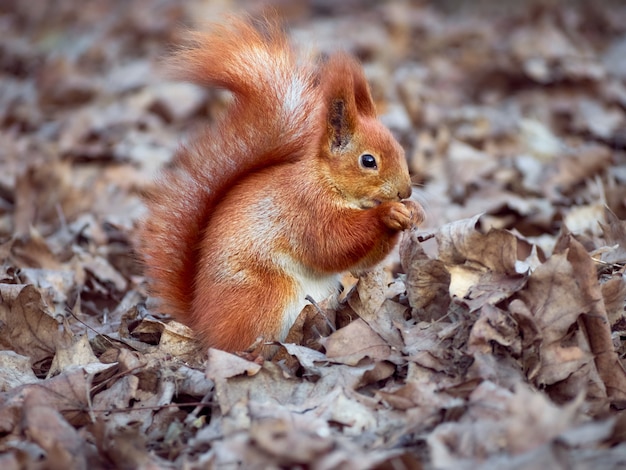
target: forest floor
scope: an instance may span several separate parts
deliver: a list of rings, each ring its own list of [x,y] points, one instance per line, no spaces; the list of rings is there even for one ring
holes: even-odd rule
[[[0,4],[0,468],[225,468],[551,469],[626,468],[626,279],[626,5],[622,2],[523,2],[333,1],[274,2],[295,41],[323,53],[341,47],[361,58],[382,118],[402,143],[428,221],[405,237],[387,265],[348,283],[339,307],[309,306],[272,362],[215,350],[200,352],[189,329],[150,309],[145,278],[132,248],[137,223],[144,214],[140,195],[190,132],[213,121],[225,104],[222,94],[166,79],[161,64],[186,29],[259,2],[147,0],[55,1],[6,1]]]

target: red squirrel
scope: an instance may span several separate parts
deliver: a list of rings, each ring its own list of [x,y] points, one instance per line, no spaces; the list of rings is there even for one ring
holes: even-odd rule
[[[348,54],[339,52],[317,61],[296,52],[276,20],[232,17],[204,32],[191,33],[190,43],[172,58],[179,76],[197,84],[229,90],[234,98],[224,116],[213,126],[203,130],[177,152],[171,166],[164,170],[146,199],[148,215],[139,230],[140,248],[152,294],[161,300],[162,311],[189,325],[204,345],[229,351],[243,351],[258,340],[283,341],[309,296],[320,301],[338,289],[338,273],[367,269],[384,259],[397,242],[400,233],[422,221],[423,208],[411,200],[411,183],[403,149],[376,117],[376,110],[361,65]]]

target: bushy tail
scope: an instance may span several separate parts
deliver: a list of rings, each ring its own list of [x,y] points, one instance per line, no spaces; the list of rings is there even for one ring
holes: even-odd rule
[[[139,230],[139,250],[145,261],[146,275],[151,280],[152,293],[163,301],[163,311],[184,319],[188,317],[194,289],[193,282],[196,273],[197,247],[216,203],[238,179],[263,167],[296,160],[311,151],[318,144],[323,111],[316,82],[318,70],[311,60],[305,60],[302,65],[277,22],[266,19],[256,22],[249,18],[233,17],[224,23],[215,25],[207,32],[191,33],[188,45],[177,53],[171,62],[178,77],[206,86],[225,88],[233,93],[234,103],[221,121],[198,136],[185,148],[180,149],[170,168],[166,169],[146,199],[149,214]]]

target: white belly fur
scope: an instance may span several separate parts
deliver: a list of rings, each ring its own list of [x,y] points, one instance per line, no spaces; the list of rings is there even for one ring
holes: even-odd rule
[[[307,303],[306,296],[310,296],[314,301],[322,301],[337,291],[339,284],[339,279],[338,275],[321,276],[315,275],[305,268],[298,266],[299,269],[294,269],[292,264],[289,274],[296,280],[299,285],[298,293],[293,303],[286,308],[281,327],[280,340],[284,340],[299,314]]]

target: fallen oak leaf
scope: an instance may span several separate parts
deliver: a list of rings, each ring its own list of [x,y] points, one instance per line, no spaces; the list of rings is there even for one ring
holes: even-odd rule
[[[466,406],[469,410],[460,421],[443,423],[426,437],[431,453],[431,462],[435,468],[463,468],[463,462],[482,462],[486,456],[511,456],[524,453],[551,442],[567,429],[575,424],[582,400],[578,399],[564,406],[555,405],[543,394],[521,381],[511,391],[490,381],[482,381],[471,394]],[[492,468],[502,468],[496,465]]]
[[[570,330],[577,322],[581,314],[587,307],[581,295],[575,279],[574,268],[567,258],[567,253],[556,253],[534,271],[528,280],[526,287],[517,294],[531,313],[534,321],[543,339],[540,345],[540,365],[535,379],[538,384],[549,385],[564,380],[577,369],[584,366],[591,358],[582,353],[586,345],[582,344],[568,344],[569,347],[578,347],[581,353],[576,355],[558,352],[563,348],[562,343],[569,335]],[[566,366],[561,360],[567,359],[574,361]]]
[[[40,381],[36,383],[22,385],[0,395],[0,430],[4,433],[10,433],[14,431],[16,426],[19,426],[23,418],[27,403],[30,407],[35,406],[43,406],[60,412],[67,421],[74,426],[80,426],[89,422],[88,409],[88,404],[91,375],[78,367],[50,379]]]
[[[416,231],[410,231],[403,236],[400,246],[400,254],[401,264],[406,275],[406,290],[409,303],[413,310],[412,316],[423,321],[434,321],[443,317],[447,314],[450,303],[450,286],[451,276],[443,262],[437,259],[432,259],[427,256],[420,242],[419,236]]]
[[[54,355],[57,349],[71,344],[71,334],[66,330],[60,329],[57,321],[47,314],[49,310],[45,304],[40,292],[32,285],[18,285],[0,284],[0,347],[14,351],[20,354],[30,356],[33,365]]]
[[[72,367],[79,366],[84,366],[92,364],[102,365],[91,349],[87,334],[84,334],[73,338],[70,344],[58,347],[48,373],[48,378]]]
[[[259,419],[255,415],[250,427],[250,436],[252,443],[273,457],[279,464],[291,466],[310,462],[331,450],[334,442],[329,437],[329,433],[320,432],[322,423],[316,421],[317,427],[309,429],[301,423],[303,418],[294,423],[294,415],[286,413],[281,413],[276,416],[278,410],[272,409],[273,416],[265,416]]]
[[[314,374],[319,375],[321,365],[327,364],[329,361],[325,354],[315,350],[306,347],[291,343],[282,343],[283,348],[284,347],[288,354],[295,357],[301,366],[307,371]]]
[[[521,356],[520,358],[525,375],[532,381],[536,378],[541,366],[541,352],[540,354],[542,339],[541,332],[535,321],[532,313],[523,301],[519,299],[513,299],[510,303],[508,309],[511,314],[516,321],[520,332],[521,340]]]
[[[626,372],[616,353],[611,336],[610,326],[600,286],[597,277],[595,265],[591,257],[584,248],[571,234],[562,236],[567,239],[567,258],[575,268],[573,274],[577,285],[580,290],[581,299],[586,307],[582,319],[591,350],[594,355],[597,370],[605,385],[608,397],[614,401],[621,401],[626,400]],[[565,243],[557,242],[557,248]]]
[[[46,455],[41,463],[52,470],[60,470],[68,468],[87,469],[87,459],[85,454],[86,446],[85,438],[66,421],[58,411],[46,404],[39,403],[32,395],[28,395],[24,402],[24,413],[22,421],[22,429],[24,433],[46,451]]]
[[[288,346],[303,345],[303,350],[312,351],[321,350],[320,338],[325,337],[332,333],[335,329],[336,311],[331,308],[327,308],[328,301],[324,301],[318,304],[310,297],[310,304],[306,305],[297,317],[295,322],[290,329],[283,343],[281,343],[283,347],[271,358],[274,362],[283,364],[288,369],[295,373],[299,364],[304,365],[296,359]],[[302,350],[295,348],[293,350],[297,352]]]
[[[517,323],[513,317],[507,312],[489,304],[485,304],[479,311],[479,317],[472,327],[470,334],[468,345],[468,350],[469,354],[479,351],[487,354],[493,350],[493,341],[510,350],[511,354],[515,357],[520,357],[522,350],[521,338]]]
[[[470,307],[470,311],[475,311],[487,304],[495,305],[511,296],[525,285],[529,272],[529,267],[517,259],[518,254],[517,237],[509,231],[498,229],[491,229],[485,235],[475,228],[482,214],[479,214],[471,218],[453,222],[443,226],[436,235],[439,251],[439,260],[444,263],[450,275],[450,294],[462,299]]]
[[[395,324],[403,321],[406,307],[390,300],[388,297],[385,279],[386,274],[382,267],[360,274],[357,284],[346,296],[346,300],[350,308],[363,320],[382,338],[392,347],[398,350],[402,348],[402,338]]]
[[[218,381],[241,375],[245,375],[252,376],[256,374],[260,371],[262,366],[255,362],[249,361],[238,356],[218,349],[210,348],[208,354],[206,375],[210,380]]]
[[[616,247],[612,250],[603,252],[601,258],[603,262],[610,263],[618,263],[622,264],[626,263],[626,221],[619,220],[617,216],[609,209],[606,207],[604,213],[607,223],[598,222],[602,231],[607,246],[612,247]]]
[[[391,347],[362,319],[358,318],[346,326],[338,330],[328,337],[323,339],[322,342],[326,350],[326,356],[330,361],[355,366],[363,359],[368,358],[379,361],[384,360],[388,360],[392,354]]]
[[[32,383],[36,383],[40,380],[35,375],[31,367],[31,362],[29,358],[18,354],[13,351],[0,351],[0,393],[5,392],[22,385]]]
[[[608,319],[612,328],[625,317],[624,307],[626,304],[626,279],[622,273],[619,273],[614,275],[605,282],[601,284],[601,290]]]

